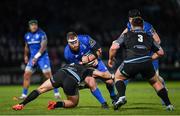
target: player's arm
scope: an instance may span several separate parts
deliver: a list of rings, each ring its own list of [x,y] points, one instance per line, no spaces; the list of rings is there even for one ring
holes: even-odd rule
[[[24,61],[26,65],[28,63],[28,59],[29,49],[27,43],[25,43],[24,52]]]
[[[96,59],[101,56],[102,52],[102,50],[99,44],[100,43],[98,43],[93,39],[90,37],[89,38],[89,46],[90,44],[92,54],[96,57],[93,58]]]
[[[154,40],[152,47],[152,49],[154,53],[152,56],[152,60],[158,59],[158,58],[163,56],[164,55],[164,51],[160,45],[155,41]]]
[[[108,66],[111,67],[112,67],[114,62],[117,50],[119,49],[121,44],[123,44],[124,40],[124,34],[120,36],[117,40],[113,41],[113,42],[110,48],[109,53],[109,57]]]
[[[99,71],[93,68],[87,68],[87,69],[85,73],[86,78],[88,76],[94,77],[98,77],[106,79],[113,79],[114,77],[112,74],[104,72]]]
[[[160,38],[156,31],[151,24],[150,27],[148,28],[150,28],[148,32],[151,36],[152,34],[152,38],[155,40],[153,41],[156,41],[159,45],[161,42]]]
[[[106,79],[113,79],[114,77],[115,76],[111,74],[106,72],[102,72],[95,69],[93,72],[93,77],[98,77]]]
[[[128,32],[128,29],[126,27],[123,32],[120,34],[122,35]]]
[[[43,37],[42,35],[41,43],[40,44],[41,46],[39,50],[34,57],[32,61],[33,65],[37,62],[38,58],[43,54],[47,47],[47,38],[45,34]]]

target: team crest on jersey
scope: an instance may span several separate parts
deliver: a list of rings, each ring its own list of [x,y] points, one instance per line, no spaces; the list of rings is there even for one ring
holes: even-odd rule
[[[30,38],[29,34],[26,38],[29,39],[30,39]]]
[[[35,37],[37,40],[39,38],[39,34],[36,34]]]

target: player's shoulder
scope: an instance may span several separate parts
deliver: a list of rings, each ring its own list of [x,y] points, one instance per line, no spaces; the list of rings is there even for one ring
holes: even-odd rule
[[[24,36],[24,39],[29,39],[31,34],[30,32],[26,32]]]
[[[65,54],[66,53],[70,51],[69,45],[67,44],[64,49]]]
[[[83,43],[88,43],[88,41],[89,41],[91,37],[89,35],[85,34],[84,35],[80,34],[78,36],[79,41]]]
[[[39,28],[37,32],[39,34],[43,36],[46,35],[45,31],[40,28]]]
[[[152,28],[153,27],[152,24],[146,21],[144,21],[144,26],[147,28]]]

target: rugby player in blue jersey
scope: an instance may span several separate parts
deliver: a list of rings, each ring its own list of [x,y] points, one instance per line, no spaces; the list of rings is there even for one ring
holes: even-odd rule
[[[49,58],[47,50],[47,38],[46,34],[43,30],[38,27],[38,21],[36,20],[31,20],[28,22],[29,26],[29,32],[26,33],[24,37],[25,42],[24,55],[24,60],[27,65],[26,66],[24,74],[23,89],[22,94],[18,99],[22,100],[26,98],[28,93],[28,89],[30,84],[30,79],[37,66],[40,68],[46,78],[48,79],[52,77],[51,69],[50,64]],[[54,92],[55,98],[60,98],[60,93],[59,95],[58,89],[54,89]]]
[[[81,64],[85,62],[82,62],[82,58],[85,59],[84,57],[89,56],[87,55],[93,54],[91,60],[87,61],[85,61],[88,65],[93,64],[93,68],[94,67],[98,70],[102,72],[104,72],[108,75],[110,74],[107,68],[103,62],[100,58],[99,56],[101,55],[101,49],[98,43],[94,40],[88,35],[78,35],[74,32],[71,32],[67,33],[67,40],[68,44],[66,46],[64,50],[64,54],[65,58],[68,63],[72,63]],[[106,86],[110,94],[112,101],[115,101],[116,97],[115,91],[114,89],[114,85],[113,81],[111,80],[112,82],[108,82],[109,80],[107,81],[102,81],[106,83]],[[99,89],[98,88],[95,90],[91,90],[92,93],[102,105],[102,107],[105,101],[103,97],[102,97]]]

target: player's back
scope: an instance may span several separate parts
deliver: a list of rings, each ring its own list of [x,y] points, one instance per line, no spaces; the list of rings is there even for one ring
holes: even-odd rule
[[[153,39],[144,32],[142,31],[134,32],[130,31],[128,32],[123,36],[125,37],[124,42],[124,46],[126,50],[126,59],[130,59],[134,58],[145,57],[149,58],[151,56],[148,56],[148,54],[152,48],[151,48],[153,43]]]
[[[92,73],[93,69],[94,68],[90,68],[86,66],[78,64],[72,63],[71,64],[67,64],[60,69],[64,70],[69,72],[67,73],[69,73],[75,77],[76,77],[76,79],[80,82],[84,80],[86,76]]]

